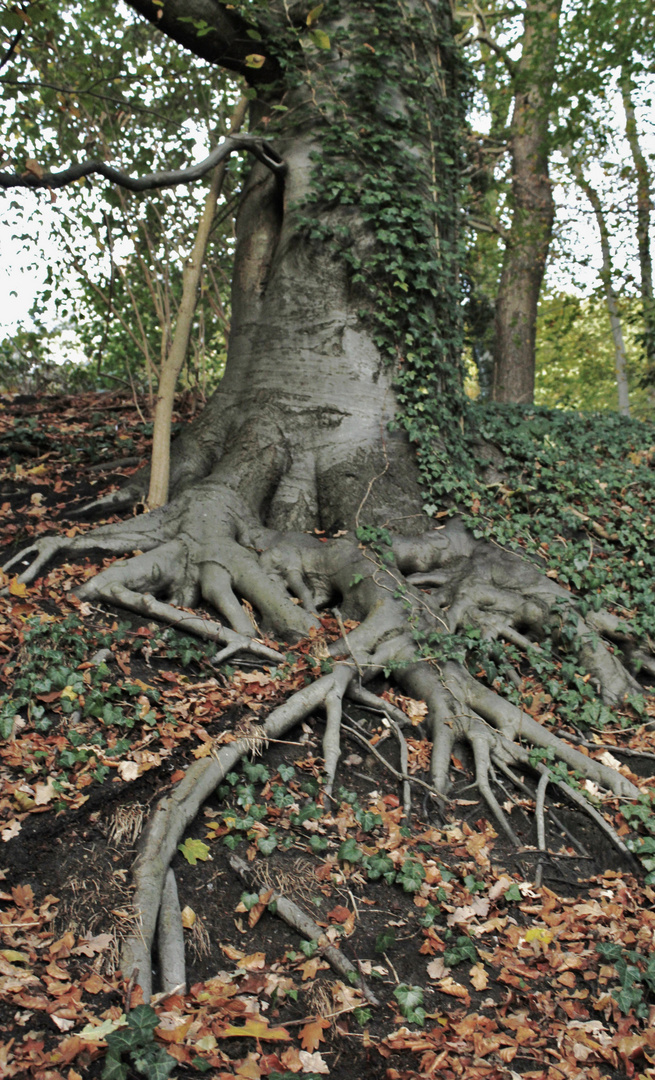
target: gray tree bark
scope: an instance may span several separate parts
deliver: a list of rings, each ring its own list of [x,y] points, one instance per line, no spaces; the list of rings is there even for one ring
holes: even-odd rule
[[[653,276],[650,237],[651,216],[653,208],[650,169],[640,144],[632,95],[632,80],[629,71],[622,69],[621,89],[626,121],[625,130],[635,170],[637,185],[637,235],[640,271],[640,284],[644,325],[644,349],[646,356],[649,382],[655,381],[655,300],[653,292]]]
[[[494,368],[492,394],[494,400],[500,402],[532,403],[534,395],[535,349],[537,307],[551,239],[555,209],[548,169],[549,145],[549,114],[559,31],[560,0],[530,0],[525,9],[521,59],[514,65],[513,77],[515,88],[514,107],[510,129],[510,146],[512,163],[511,226],[505,250],[496,307]]]
[[[614,346],[618,404],[618,411],[623,415],[630,416],[629,389],[626,350],[616,296],[612,280],[612,263],[609,233],[599,194],[584,176],[581,164],[574,162],[573,167],[577,182],[591,203],[598,227],[601,245],[602,259],[601,279],[603,284]]]

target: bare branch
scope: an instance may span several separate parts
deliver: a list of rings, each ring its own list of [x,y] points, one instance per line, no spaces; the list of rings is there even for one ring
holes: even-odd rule
[[[479,43],[486,44],[503,61],[511,79],[515,78],[519,66],[511,58],[505,49],[485,30],[477,33],[475,40]]]
[[[202,161],[186,169],[159,172],[140,177],[133,177],[101,161],[86,161],[70,167],[57,173],[43,173],[39,176],[36,171],[28,171],[22,174],[0,173],[0,189],[16,188],[36,188],[58,189],[89,175],[98,174],[118,185],[132,191],[139,192],[191,183],[199,179],[236,150],[245,150],[251,153],[277,176],[282,176],[286,170],[286,164],[269,143],[257,136],[240,135],[227,138]]]
[[[499,223],[483,220],[469,214],[465,219],[466,224],[479,231],[494,233],[500,236],[506,243],[509,238],[509,233]]]
[[[9,45],[0,61],[0,70],[7,64],[14,54],[22,38],[24,32],[24,28],[20,28],[16,33]]]

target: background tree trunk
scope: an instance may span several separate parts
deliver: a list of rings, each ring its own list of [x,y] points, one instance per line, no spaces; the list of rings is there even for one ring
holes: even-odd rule
[[[602,269],[600,274],[603,284],[614,346],[618,404],[618,411],[625,416],[630,416],[629,387],[627,369],[626,350],[617,303],[617,299],[612,280],[612,263],[608,229],[599,195],[586,178],[579,163],[574,162],[573,167],[577,181],[591,203],[599,230],[602,255]]]
[[[640,145],[632,96],[632,81],[629,71],[622,69],[621,89],[626,121],[625,130],[630,149],[636,176],[637,188],[637,235],[640,271],[640,282],[644,328],[643,344],[647,362],[647,377],[649,382],[655,381],[655,301],[653,293],[653,279],[650,240],[650,223],[653,206],[649,167]]]
[[[514,69],[515,97],[510,132],[510,143],[512,162],[512,221],[505,251],[496,307],[496,326],[493,389],[493,400],[500,402],[531,403],[534,395],[535,345],[537,308],[552,232],[555,210],[548,170],[549,140],[548,122],[559,31],[560,0],[530,0],[525,10],[522,55]]]

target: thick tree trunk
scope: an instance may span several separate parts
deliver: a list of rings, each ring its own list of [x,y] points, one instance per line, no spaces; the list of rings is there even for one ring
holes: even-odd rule
[[[554,217],[554,203],[548,169],[549,145],[549,113],[559,30],[560,0],[530,0],[525,10],[522,55],[514,70],[515,95],[510,134],[512,169],[512,223],[506,246],[496,307],[496,326],[493,389],[493,400],[500,402],[532,403],[534,395],[535,343],[537,308],[552,232]]]
[[[222,453],[253,438],[267,439],[278,451],[281,475],[263,494],[265,523],[276,529],[340,529],[353,526],[359,510],[361,520],[391,520],[394,528],[422,510],[415,460],[404,435],[390,433],[387,426],[397,411],[392,369],[385,364],[358,312],[362,300],[349,284],[346,269],[323,242],[314,242],[298,232],[292,207],[305,201],[311,181],[311,137],[275,141],[289,167],[283,191],[263,166],[256,166],[247,184],[238,218],[230,341],[225,376],[212,402],[175,452],[176,459],[189,457],[188,441],[194,438],[208,467],[220,463]],[[378,476],[366,505],[361,506],[367,487]]]
[[[364,263],[379,246],[374,229],[353,206],[314,198],[324,135],[333,123],[345,123],[356,137],[348,147],[331,153],[353,159],[364,186],[366,169],[374,170],[358,119],[362,84],[353,71],[333,66],[334,57],[342,48],[360,45],[362,70],[368,56],[388,47],[403,52],[402,39],[384,40],[390,21],[400,24],[396,8],[385,18],[364,4],[360,13],[345,11],[341,19],[320,24],[335,41],[348,25],[347,43],[330,55],[305,44],[308,84],[290,89],[281,84],[252,104],[251,133],[265,132],[287,165],[283,180],[257,163],[246,183],[238,215],[230,342],[224,379],[205,411],[172,447],[170,497],[219,469],[225,453],[269,443],[276,462],[273,472],[261,459],[252,468],[267,475],[260,492],[262,522],[274,529],[339,529],[376,520],[401,533],[425,529],[415,454],[401,428],[391,433],[389,423],[397,417],[396,381],[399,369],[381,351],[372,300],[363,284],[353,284],[352,262]],[[458,379],[454,337],[458,316],[454,306],[438,310],[439,282],[433,269],[454,245],[450,222],[443,223],[435,204],[453,206],[454,161],[445,169],[436,155],[456,154],[452,142],[457,136],[424,103],[411,101],[403,88],[378,82],[380,120],[389,124],[389,159],[405,151],[394,144],[394,113],[405,127],[411,109],[410,127],[416,171],[412,181],[436,207],[422,240],[430,266],[423,291],[426,298],[420,314],[436,340],[445,341],[441,354]],[[236,14],[232,30],[224,24],[234,13],[222,5],[216,35],[203,35],[199,44],[221,63],[237,64],[242,30]],[[134,6],[187,46],[189,15],[176,0],[154,16],[146,0],[135,0]],[[442,64],[438,44],[422,40],[412,53],[439,82],[439,95],[450,95],[451,73]],[[399,364],[405,363],[401,310],[397,326],[388,332]],[[401,262],[393,287],[419,291],[418,281],[405,284]],[[272,4],[265,18],[286,21],[287,11]],[[406,15],[426,17],[420,4],[407,3]],[[396,216],[400,192],[390,191],[390,211]],[[207,17],[206,3],[197,0],[194,17]],[[262,81],[261,71],[240,66],[255,82]],[[435,16],[428,12],[428,30],[436,32]],[[338,91],[340,108],[332,115],[334,96]],[[407,231],[400,212],[397,228]],[[400,175],[390,177],[390,184],[403,182]],[[267,45],[256,46],[270,57]]]

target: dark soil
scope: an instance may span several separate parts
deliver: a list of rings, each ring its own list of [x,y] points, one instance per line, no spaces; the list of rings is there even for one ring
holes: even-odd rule
[[[255,791],[281,841],[268,857],[245,839],[237,846],[271,881],[327,927],[339,908],[355,915],[354,932],[342,942],[343,953],[368,973],[365,979],[382,1003],[366,1020],[349,1011],[333,1018],[318,1049],[334,1080],[424,1077],[622,1077],[643,1069],[650,1059],[621,1052],[617,1033],[636,1034],[642,1025],[621,1015],[608,992],[616,983],[594,953],[595,941],[625,934],[626,947],[645,940],[641,921],[655,896],[640,885],[604,834],[587,816],[565,802],[552,807],[570,836],[548,824],[548,857],[538,855],[532,802],[521,796],[511,811],[511,823],[525,848],[517,852],[490,826],[474,786],[470,760],[463,748],[453,760],[451,800],[442,811],[415,787],[411,825],[401,822],[392,843],[388,826],[362,830],[352,818],[351,807],[371,808],[375,791],[392,813],[401,794],[395,779],[358,743],[344,738],[336,805],[317,823],[329,845],[318,854],[310,846],[312,819],[294,825],[289,807],[274,815],[274,786],[284,787],[278,767],[293,764],[297,777],[285,787],[304,806],[310,798],[297,784],[320,775],[322,716],[287,737],[293,745],[271,745],[262,757],[271,779]],[[51,895],[54,917],[42,934],[43,947],[71,932],[76,938],[110,934],[118,941],[132,926],[130,871],[137,850],[139,825],[203,744],[192,735],[173,742],[159,764],[126,782],[111,768],[109,776],[82,789],[87,801],[58,810],[47,805],[20,817],[20,832],[2,845],[3,897],[8,904],[16,887],[32,886],[36,909]],[[115,412],[106,414],[107,395],[44,401],[27,398],[4,399],[0,446],[10,465],[0,480],[7,556],[36,535],[72,526],[69,509],[106,491],[135,467],[91,471],[99,462],[146,455],[146,439],[137,411],[129,401],[114,400]],[[265,954],[261,966],[242,970],[239,993],[256,1000],[272,1027],[283,1024],[296,1042],[305,1021],[334,1012],[335,973],[321,966],[305,979],[299,935],[267,910],[252,928],[246,911],[236,911],[246,887],[230,867],[224,838],[206,840],[212,821],[222,823],[230,806],[238,817],[237,784],[224,797],[211,799],[187,836],[209,843],[210,859],[190,865],[179,852],[173,863],[181,905],[195,912],[195,925],[187,930],[187,985],[192,988],[225,972],[235,978],[235,955]],[[134,647],[149,624],[125,613],[96,611],[90,620],[97,626],[125,624],[124,641],[112,647],[134,681],[191,692],[212,678],[228,685],[231,672],[218,674],[206,660],[191,659],[185,666],[159,651],[148,657]],[[426,909],[418,892],[367,877],[356,864],[340,864],[335,855],[346,837],[362,847],[441,868],[453,888],[439,906],[431,930],[422,925]],[[62,1042],[62,1031],[44,1008],[16,1005],[12,990],[0,987],[0,1043],[43,1043],[45,1055]],[[106,990],[81,996],[85,1010],[73,1030],[125,1003],[125,989],[116,973],[118,953],[116,945],[101,957],[70,956],[68,980],[78,986],[95,970],[106,980]],[[287,1045],[248,1038],[225,1039],[220,1048],[235,1065],[209,1066],[212,1077],[268,1075]],[[475,989],[471,958],[464,957],[450,969],[461,997],[443,992],[443,978],[426,974],[427,965],[464,936],[472,942],[488,975],[488,986]],[[573,976],[562,982],[545,949],[520,952],[511,944],[541,921],[545,910],[557,932],[559,955],[584,957],[584,964],[565,968]],[[51,1079],[101,1076],[104,1060],[83,1053],[71,1065],[30,1061],[26,1050],[20,1075]],[[573,1019],[585,1033],[596,1019],[614,1042],[572,1052],[562,1040]],[[424,1026],[403,1019],[393,994],[399,983],[423,988]],[[210,712],[199,721],[209,737],[231,730],[249,708],[240,703]],[[470,1015],[507,1037],[493,1052],[474,1045],[462,1026]],[[29,600],[51,618],[58,615],[62,573],[55,583],[46,577]],[[622,905],[622,920],[611,914],[592,925],[575,907],[586,899]],[[484,912],[467,917],[460,909],[488,895],[504,874],[510,881]],[[20,768],[5,766],[4,825],[17,810],[7,792],[20,781]],[[266,992],[266,974],[292,978],[294,995]],[[378,718],[354,706],[346,711],[372,733],[384,733]],[[398,769],[397,746],[391,738],[379,744],[392,765]],[[630,759],[630,768],[648,776],[653,762]],[[197,1067],[182,1063],[175,1075],[201,1075]],[[572,834],[589,853],[584,858],[571,847]],[[542,887],[532,885],[538,862],[542,864]],[[42,973],[37,945],[33,943],[34,972]],[[64,714],[49,734],[67,730]],[[526,1031],[513,1045],[519,1017]],[[253,667],[235,662],[234,668],[251,675]],[[9,1069],[16,1049],[0,1060]],[[24,948],[13,934],[7,948]],[[14,666],[4,678],[10,691]]]

